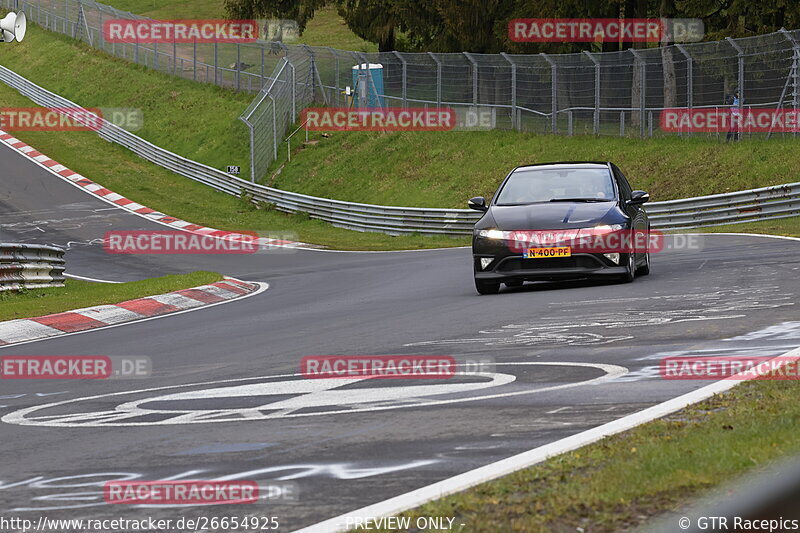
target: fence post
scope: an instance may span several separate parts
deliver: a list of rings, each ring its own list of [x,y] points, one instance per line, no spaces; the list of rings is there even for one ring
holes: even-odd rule
[[[551,132],[556,135],[557,131],[557,114],[558,110],[557,95],[557,65],[546,53],[539,53],[551,66]]]
[[[687,109],[691,112],[693,105],[693,57],[688,52],[683,45],[675,43],[675,47],[687,58]],[[688,137],[692,135],[691,128],[687,133]]]
[[[511,64],[512,71],[511,72],[511,106],[512,128],[515,129],[520,130],[520,122],[518,116],[519,113],[517,107],[517,68],[516,64],[506,52],[502,52],[499,54]]]
[[[355,105],[356,99],[358,100],[358,107],[365,107],[360,94],[360,88],[362,81],[362,61],[356,52],[350,52],[356,62],[355,66],[357,71],[356,81],[353,87],[351,96],[353,105]],[[352,77],[352,67],[349,72]]]
[[[154,70],[158,70],[158,66],[159,62],[158,57],[158,43],[154,41],[153,46],[153,51],[154,55],[153,64],[153,68]]]
[[[433,53],[429,52],[428,53],[432,59],[433,59],[437,66],[437,92],[436,90],[437,98],[437,107],[441,107],[441,100],[442,100],[441,96],[442,76],[442,66],[440,61]]]
[[[584,53],[590,58],[594,65],[595,74],[594,79],[594,104],[593,131],[595,135],[599,135],[600,91],[600,62],[588,51],[584,50]]]
[[[408,108],[407,101],[407,63],[400,53],[396,51],[391,52],[399,59],[402,65],[402,94],[403,108]]]
[[[340,96],[341,90],[339,80],[340,76],[339,67],[339,61],[338,56],[335,49],[328,47],[327,48],[331,53],[334,58],[335,70],[335,76],[334,80],[335,90],[335,106],[339,106]]]
[[[625,118],[624,111],[620,111],[620,137],[624,137],[625,133]]]
[[[173,75],[177,75],[177,42],[174,36],[173,37],[173,69]]]
[[[315,56],[312,49],[307,45],[300,45],[306,52],[309,55],[311,68],[311,101],[315,101],[315,89],[314,80],[316,71]]]
[[[632,48],[628,49],[635,58],[635,62],[638,63],[640,70],[640,93],[639,112],[640,134],[640,138],[645,138],[646,128],[646,118],[645,114],[646,108],[646,64],[638,51]]]
[[[262,43],[259,48],[260,48],[261,63],[260,76],[260,80],[259,89],[262,89],[264,85],[265,73],[265,48]]]
[[[737,53],[738,72],[737,79],[739,94],[739,113],[741,118],[742,114],[743,102],[745,97],[744,82],[744,57],[742,48],[730,37],[726,37],[726,41],[728,41]]]
[[[798,101],[800,86],[800,45],[784,27],[779,30],[791,43],[793,49],[792,64],[789,75],[792,80],[792,101],[793,111],[796,113],[798,105]],[[797,127],[795,127],[793,133],[793,137],[797,135]]]
[[[249,121],[245,120],[249,130],[250,138],[250,164],[251,182],[255,183],[256,179],[255,158],[255,138],[254,126]]]
[[[197,82],[197,42],[196,37],[193,41],[193,80]]]
[[[79,2],[79,10],[80,8],[79,18],[82,25],[81,30],[81,35],[85,29],[86,35],[90,46],[94,46],[93,39],[91,31],[91,27],[89,25],[82,2]]]
[[[277,147],[278,143],[277,138],[277,129],[276,110],[276,106],[275,101],[271,94],[267,96],[271,100],[273,113],[273,119],[272,123],[273,127],[273,156],[274,156],[273,160],[277,160],[277,152],[278,148]]]
[[[292,117],[293,123],[297,117],[296,94],[296,72],[295,67],[292,63],[287,60],[286,63],[291,69],[291,89],[292,99],[291,97],[292,105]]]
[[[218,55],[218,43],[216,40],[214,43],[214,85],[220,85],[218,80],[219,76]]]
[[[104,31],[104,16],[103,18],[104,13],[101,8],[99,11],[99,25],[98,34],[99,46],[101,50],[105,50]]]
[[[462,52],[468,59],[472,65],[473,74],[472,78],[473,100],[473,104],[476,108],[478,105],[478,65],[470,53],[466,52]]]
[[[362,62],[363,61],[366,66],[367,99],[367,107],[369,107],[370,97],[370,91],[372,90],[376,97],[376,107],[381,107],[377,105],[379,101],[377,89],[372,78],[371,71],[371,63],[367,57],[362,53],[356,53]]]
[[[241,48],[240,50],[241,44],[236,42],[236,63],[235,67],[236,87],[236,92],[240,91],[241,64]]]

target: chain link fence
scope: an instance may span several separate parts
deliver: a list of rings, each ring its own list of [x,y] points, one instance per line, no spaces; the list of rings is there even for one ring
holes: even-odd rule
[[[800,92],[800,30],[785,31],[755,37],[603,53],[509,55],[460,53],[365,53],[261,41],[249,44],[222,43],[164,44],[108,43],[103,38],[102,29],[105,19],[144,19],[90,0],[0,0],[5,9],[23,9],[31,22],[84,41],[111,54],[163,72],[240,91],[258,93],[241,118],[250,127],[251,181],[262,179],[276,157],[288,127],[297,121],[300,110],[314,102],[338,107],[358,105],[346,88],[356,89],[365,79],[369,102],[402,107],[447,106],[458,109],[491,110],[493,128],[543,133],[636,136],[675,135],[659,130],[660,112],[666,108],[727,108],[726,96],[739,89],[741,107],[797,109]],[[742,138],[796,135],[796,133],[744,132]],[[724,136],[726,132],[706,133],[680,132],[676,135]],[[376,83],[370,64],[380,64],[380,83]]]

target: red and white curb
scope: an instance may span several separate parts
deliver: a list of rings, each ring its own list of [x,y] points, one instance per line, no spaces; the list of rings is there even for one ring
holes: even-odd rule
[[[112,305],[101,305],[28,319],[18,319],[0,322],[0,346],[28,342],[56,336],[112,326],[187,311],[219,304],[260,293],[268,288],[267,283],[247,282],[227,277],[223,281],[201,286],[148,297],[131,300]]]
[[[60,178],[107,202],[151,221],[177,229],[201,235],[214,237],[228,240],[253,242],[253,236],[236,232],[215,229],[195,224],[164,214],[132,201],[108,189],[73,171],[6,132],[0,129],[0,141],[24,156],[38,164]],[[260,248],[318,248],[317,246],[305,243],[279,239],[259,237],[258,242]]]

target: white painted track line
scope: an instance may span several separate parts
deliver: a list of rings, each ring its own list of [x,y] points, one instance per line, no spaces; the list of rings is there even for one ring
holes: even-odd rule
[[[295,531],[294,533],[333,533],[347,530],[347,518],[351,519],[350,523],[359,518],[363,520],[395,515],[419,506],[425,503],[469,488],[545,461],[550,458],[595,442],[605,437],[631,429],[639,425],[667,415],[717,394],[727,391],[742,381],[737,379],[724,379],[683,395],[605,424],[555,442],[545,445],[395,497]],[[800,359],[800,347],[777,357]]]

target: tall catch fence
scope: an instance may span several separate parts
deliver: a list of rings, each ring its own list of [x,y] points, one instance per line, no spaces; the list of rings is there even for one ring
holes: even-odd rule
[[[366,53],[272,42],[165,44],[109,43],[102,37],[103,22],[109,19],[144,19],[90,0],[0,0],[2,7],[23,9],[31,22],[81,40],[114,55],[169,74],[257,94],[241,118],[250,128],[251,181],[262,179],[277,156],[288,127],[297,121],[301,109],[315,103],[342,107],[377,101],[382,105],[397,107],[447,106],[462,110],[489,111],[493,128],[543,133],[630,136],[682,135],[725,136],[725,132],[705,133],[666,133],[660,129],[660,112],[666,108],[726,108],[726,96],[739,88],[742,108],[797,108],[800,95],[800,29],[746,38],[601,53],[511,55],[460,53]],[[742,138],[797,135],[793,133],[743,131]],[[345,93],[347,86],[362,92],[359,99]],[[371,64],[381,65],[379,84],[374,70],[366,67]]]

